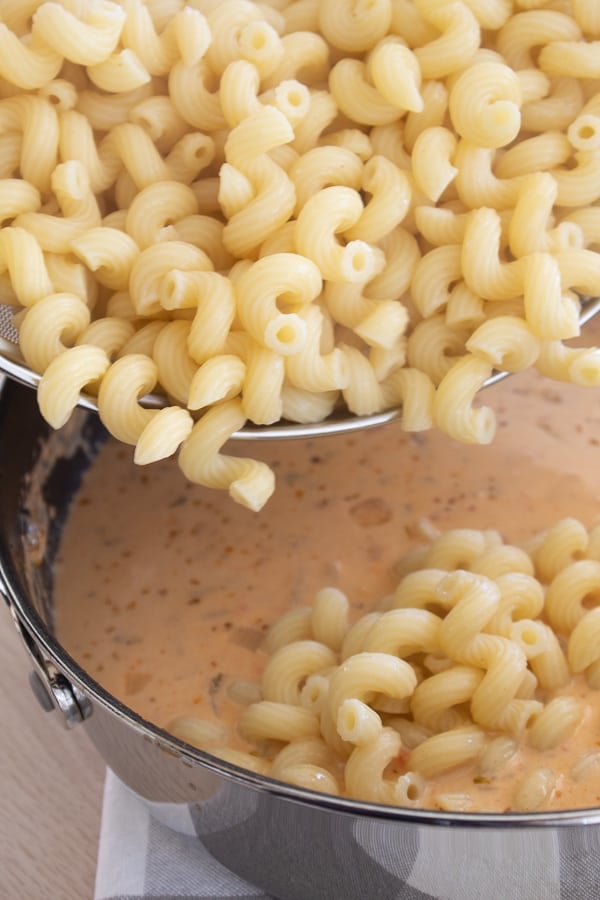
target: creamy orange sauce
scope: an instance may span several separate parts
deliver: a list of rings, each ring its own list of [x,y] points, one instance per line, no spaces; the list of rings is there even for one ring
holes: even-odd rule
[[[254,515],[224,495],[188,483],[170,461],[146,469],[134,467],[129,450],[109,441],[85,479],[66,527],[56,571],[56,631],[65,648],[109,691],[146,719],[162,726],[177,715],[194,715],[226,723],[236,744],[234,723],[241,710],[227,694],[233,680],[258,680],[265,658],[261,645],[266,628],[288,608],[310,605],[316,590],[328,584],[346,591],[357,618],[395,586],[394,566],[403,554],[423,541],[419,524],[426,520],[439,530],[455,527],[494,528],[516,544],[564,516],[576,516],[589,527],[600,520],[600,405],[596,391],[550,383],[529,372],[509,379],[481,395],[497,412],[499,428],[492,446],[462,446],[437,433],[407,435],[396,425],[345,437],[271,443],[232,444],[230,451],[263,459],[276,469],[277,491],[263,511]],[[591,691],[580,678],[576,685],[588,704],[585,720],[570,740],[542,757],[525,746],[492,783],[473,785],[473,769],[458,770],[439,780],[443,791],[475,791],[474,809],[509,809],[514,784],[531,764],[548,766],[560,773],[554,808],[600,805],[600,767],[582,783],[568,777],[570,766],[585,753],[600,749],[600,692]]]

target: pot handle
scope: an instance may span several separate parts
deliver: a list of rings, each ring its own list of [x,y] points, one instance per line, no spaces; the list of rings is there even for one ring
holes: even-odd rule
[[[10,600],[8,604],[14,624],[21,638],[33,667],[29,677],[30,686],[41,707],[46,711],[60,710],[62,721],[66,728],[71,729],[89,717],[93,711],[92,703],[85,693],[75,684],[69,681],[55,665],[43,655],[40,648],[19,617]]]

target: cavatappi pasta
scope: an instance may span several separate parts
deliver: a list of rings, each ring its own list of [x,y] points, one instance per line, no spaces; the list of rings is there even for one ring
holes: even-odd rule
[[[294,608],[273,624],[265,639],[261,681],[232,683],[230,694],[240,706],[237,730],[244,743],[229,747],[216,723],[187,715],[173,719],[166,728],[182,740],[218,756],[295,785],[372,802],[458,811],[533,811],[554,808],[562,791],[600,770],[598,733],[582,753],[576,731],[590,727],[595,694],[600,687],[600,564],[593,534],[575,519],[563,519],[523,547],[505,543],[498,531],[457,528],[436,535],[429,543],[400,561],[398,586],[372,610],[355,620],[345,593],[332,587],[318,590],[311,607]]]
[[[0,297],[14,308],[24,358],[42,377],[38,396],[42,413],[55,428],[67,420],[81,389],[96,395],[104,424],[134,449],[140,465],[176,453],[187,476],[259,510],[274,490],[274,477],[264,464],[223,455],[223,445],[246,421],[266,425],[278,420],[321,421],[339,404],[360,416],[400,405],[405,430],[438,427],[461,442],[490,442],[496,429],[493,410],[476,406],[477,392],[495,367],[516,371],[535,366],[547,376],[593,386],[600,382],[597,352],[564,344],[578,334],[579,296],[599,293],[600,109],[597,12],[592,2],[440,0],[304,2],[231,0],[101,0],[7,3],[0,13]],[[149,389],[166,395],[168,412],[142,409],[139,399]]]

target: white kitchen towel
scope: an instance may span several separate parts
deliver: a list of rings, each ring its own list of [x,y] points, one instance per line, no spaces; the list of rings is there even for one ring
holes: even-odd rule
[[[466,855],[465,842],[452,829],[411,829],[411,839],[398,844],[392,831],[382,829],[376,820],[353,821],[343,839],[352,843],[352,858],[360,868],[376,868],[382,875],[376,900],[515,900],[597,900],[600,896],[600,829],[561,829],[560,835],[554,830],[516,830],[510,836],[509,865],[506,859],[506,833],[502,841],[488,828],[474,834]],[[97,871],[95,900],[251,900],[274,900],[271,896],[234,874],[215,859],[197,836],[197,828],[186,806],[145,803],[108,770],[106,779]],[[346,900],[349,891],[337,880],[327,890],[306,888],[306,900]],[[273,868],[281,885],[286,884],[286,846],[284,842],[279,849],[273,845]],[[254,811],[244,810],[255,818],[257,835],[261,833],[261,801],[257,799]],[[314,858],[307,868],[320,867],[327,861]],[[232,822],[227,825],[234,829],[237,812],[232,806]],[[455,872],[451,883],[439,873]],[[284,886],[277,894],[278,900],[286,900]],[[389,887],[382,887],[387,873]]]

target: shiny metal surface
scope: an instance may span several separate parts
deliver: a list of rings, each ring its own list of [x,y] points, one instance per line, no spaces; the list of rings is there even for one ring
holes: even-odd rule
[[[250,424],[232,435],[232,439],[245,440],[300,439],[325,435],[342,434],[380,426],[399,418],[403,412],[400,408],[393,408],[382,412],[366,416],[356,416],[343,409],[335,412],[326,420],[322,422],[302,424],[283,421],[270,426],[257,426]],[[6,325],[7,320],[0,317],[0,371],[19,383],[35,389],[41,377],[26,365],[15,341],[16,333]],[[584,298],[579,322],[583,326],[600,312],[600,298]],[[140,403],[149,408],[159,408],[165,405],[165,398],[157,394],[150,394],[140,399]],[[97,412],[96,398],[86,394],[81,394],[78,405],[82,408]],[[500,371],[495,373],[483,384],[486,388],[509,376],[508,372]],[[0,306],[0,313],[7,308]]]
[[[29,656],[33,668],[30,674],[30,686],[40,705],[46,711],[58,710],[61,714],[61,719],[66,728],[73,728],[92,714],[92,705],[86,693],[75,683],[71,683],[52,659],[43,655],[39,645],[31,635],[24,620],[17,615],[16,608],[9,600],[9,605],[18,633]]]
[[[440,813],[390,807],[322,795],[285,785],[235,767],[181,743],[126,708],[97,684],[63,649],[53,635],[51,574],[60,528],[70,498],[77,489],[81,469],[90,464],[101,433],[97,418],[80,412],[70,442],[60,439],[41,421],[31,392],[8,381],[0,398],[0,590],[12,609],[33,660],[42,660],[46,670],[58,673],[75,698],[85,697],[88,713],[82,724],[95,747],[118,776],[149,803],[154,816],[171,822],[174,809],[184,814],[206,846],[225,865],[279,900],[359,900],[395,897],[420,900],[429,896],[410,885],[416,867],[433,872],[440,885],[465,877],[471,862],[480,881],[466,896],[490,900],[543,897],[532,887],[542,871],[555,864],[557,852],[574,871],[584,858],[600,856],[600,809],[530,814]],[[30,470],[39,468],[42,455],[44,478],[39,482],[41,516],[45,505],[55,507],[57,513],[39,526],[49,528],[44,556],[33,567],[27,553],[27,526],[37,502],[25,485]]]

